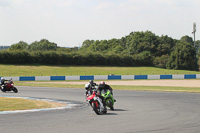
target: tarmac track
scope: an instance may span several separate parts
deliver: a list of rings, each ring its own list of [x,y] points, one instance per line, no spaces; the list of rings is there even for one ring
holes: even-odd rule
[[[92,108],[85,103],[84,89],[77,89],[37,87],[18,87],[19,91],[17,94],[10,92],[4,93],[0,93],[0,96],[18,96],[39,98],[56,99],[65,100],[70,101],[79,105],[78,107],[70,109],[54,110],[46,111],[32,112],[9,114],[0,114],[0,132],[5,133],[86,133],[90,132],[97,133],[200,133],[200,94],[194,93],[161,92],[130,91],[114,90],[114,96],[117,101],[115,105],[115,111],[108,110],[108,113],[104,115],[96,115],[92,110]]]

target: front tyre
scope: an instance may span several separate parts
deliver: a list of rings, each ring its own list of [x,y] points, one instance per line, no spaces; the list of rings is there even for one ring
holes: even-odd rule
[[[0,88],[2,92],[6,92],[2,86],[1,88]]]
[[[97,115],[98,115],[102,114],[100,113],[100,109],[98,108],[94,102],[92,103],[92,107],[94,111]]]
[[[107,103],[110,109],[113,110],[114,110],[114,108],[113,104],[111,100],[108,100]]]
[[[14,93],[18,93],[18,91],[16,87],[15,87],[12,89]]]

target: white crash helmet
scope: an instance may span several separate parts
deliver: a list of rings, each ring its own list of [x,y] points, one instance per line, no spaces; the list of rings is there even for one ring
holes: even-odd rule
[[[1,80],[5,80],[4,77],[1,77]]]
[[[90,87],[90,83],[86,83],[88,84],[85,84],[85,88],[87,91]]]

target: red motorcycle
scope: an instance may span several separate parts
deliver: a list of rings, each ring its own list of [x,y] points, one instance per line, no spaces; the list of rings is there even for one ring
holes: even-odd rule
[[[97,96],[97,90],[93,90],[92,94],[89,96],[87,96],[87,100],[93,109],[94,112],[98,115],[100,115],[106,113],[107,111],[103,105],[102,100],[99,96],[98,94]]]
[[[5,83],[1,85],[0,89],[1,89],[2,92],[11,91],[15,92],[16,94],[18,91],[16,87],[15,87],[13,82],[12,79],[11,79],[6,82],[5,80]]]

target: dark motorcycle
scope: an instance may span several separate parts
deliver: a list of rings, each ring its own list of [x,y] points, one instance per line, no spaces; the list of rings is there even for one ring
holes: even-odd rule
[[[19,90],[15,87],[13,82],[11,78],[10,80],[9,80],[3,84],[2,84],[0,88],[2,92],[11,91],[15,92],[16,94],[18,91]]]

